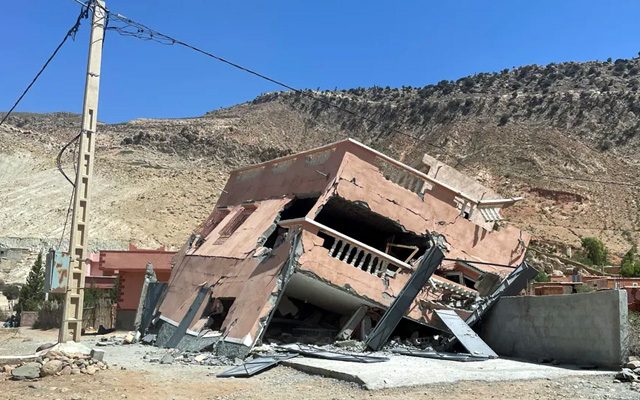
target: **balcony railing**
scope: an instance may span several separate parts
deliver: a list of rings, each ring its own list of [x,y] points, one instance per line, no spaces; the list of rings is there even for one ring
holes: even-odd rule
[[[333,239],[331,246],[327,250],[327,254],[331,257],[339,260],[353,267],[379,277],[387,276],[393,278],[399,270],[404,270],[408,272],[413,272],[413,267],[408,264],[364,243],[351,238],[335,230],[308,218],[300,218],[280,221],[279,226],[286,227],[300,226],[305,230],[317,235],[322,234],[322,236],[329,237]]]

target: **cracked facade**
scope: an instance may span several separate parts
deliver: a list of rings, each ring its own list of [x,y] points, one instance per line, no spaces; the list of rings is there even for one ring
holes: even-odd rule
[[[468,261],[445,261],[414,301],[404,318],[424,326],[442,329],[432,310],[440,308],[454,309],[463,319],[469,316],[480,299],[488,293],[519,264],[523,261],[530,235],[500,221],[500,209],[512,205],[518,198],[503,199],[473,180],[426,155],[420,172],[351,139],[233,171],[211,215],[196,231],[177,255],[168,288],[159,310],[163,327],[167,329],[178,326],[192,306],[200,287],[208,287],[208,298],[200,304],[193,320],[188,322],[187,335],[206,337],[217,336],[227,353],[243,354],[262,339],[271,326],[296,326],[296,321],[285,319],[310,305],[321,312],[316,329],[332,325],[321,320],[323,314],[330,315],[338,328],[363,305],[368,307],[371,323],[387,308],[401,290],[435,235],[445,240],[448,259]],[[473,261],[492,263],[499,265],[478,264]]]

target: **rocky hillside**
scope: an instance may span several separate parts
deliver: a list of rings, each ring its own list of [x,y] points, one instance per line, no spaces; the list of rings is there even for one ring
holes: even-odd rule
[[[506,213],[507,218],[544,241],[577,246],[581,236],[600,236],[618,256],[640,240],[640,211],[637,197],[638,187],[603,182],[638,183],[640,130],[640,59],[609,62],[568,63],[544,66],[528,66],[496,73],[485,73],[420,88],[361,88],[339,91],[294,93],[280,92],[262,95],[251,102],[211,112],[199,118],[139,120],[100,126],[93,199],[91,243],[97,247],[121,247],[131,240],[143,245],[179,245],[213,206],[230,169],[321,145],[350,136],[419,168],[421,155],[427,152],[481,180],[504,195],[524,195],[526,200]],[[66,113],[40,114],[14,114],[0,130],[0,244],[6,239],[55,243],[61,238],[71,187],[55,169],[55,154],[79,129],[79,116]],[[368,117],[369,122],[311,98],[315,97]],[[71,152],[65,159],[65,168],[72,171]]]

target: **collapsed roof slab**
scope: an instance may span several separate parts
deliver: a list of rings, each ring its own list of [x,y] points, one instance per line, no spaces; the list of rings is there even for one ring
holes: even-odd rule
[[[392,219],[409,231],[418,233],[435,232],[444,236],[449,246],[448,258],[472,259],[478,261],[490,261],[498,264],[517,265],[523,260],[526,247],[530,239],[530,235],[512,226],[506,226],[499,229],[490,231],[463,217],[454,205],[454,195],[450,195],[449,202],[445,201],[447,194],[435,193],[425,191],[422,198],[418,195],[410,192],[385,178],[377,167],[347,152],[344,158],[339,175],[333,187],[332,193],[325,195],[325,200],[335,194],[349,201],[364,203],[374,212]]]

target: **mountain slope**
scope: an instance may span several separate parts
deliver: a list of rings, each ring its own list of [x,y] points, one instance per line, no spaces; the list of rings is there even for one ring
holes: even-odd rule
[[[640,77],[640,59],[603,63],[595,62],[523,67],[494,74],[482,74],[420,88],[360,88],[341,91],[296,93],[280,92],[262,95],[253,101],[190,119],[140,119],[121,124],[101,124],[99,130],[90,240],[94,247],[121,247],[131,240],[141,244],[178,246],[212,208],[230,169],[325,144],[349,136],[419,168],[422,153],[429,153],[475,177],[506,196],[524,195],[527,200],[504,213],[513,222],[542,240],[577,245],[581,236],[599,236],[619,255],[640,239],[640,212],[636,194],[639,187],[590,182],[594,180],[637,183],[640,170],[639,144],[640,140],[640,96],[637,91]],[[11,116],[7,125],[0,127],[0,245],[10,237],[20,238],[25,243],[56,243],[60,239],[71,187],[55,169],[55,153],[78,131],[79,117],[68,113],[34,114],[21,113]],[[313,100],[309,96],[323,99],[378,121],[377,125]],[[70,152],[65,159],[65,169],[72,170]],[[587,180],[561,179],[557,177],[575,177]]]

